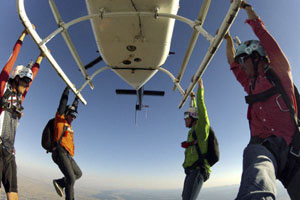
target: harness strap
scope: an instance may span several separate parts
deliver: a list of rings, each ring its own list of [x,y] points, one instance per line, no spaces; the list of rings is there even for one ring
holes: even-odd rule
[[[289,97],[288,96],[282,85],[280,80],[275,72],[269,67],[268,67],[265,72],[266,76],[269,81],[273,82],[282,96],[284,101],[290,112],[292,118],[295,124],[296,128],[295,132],[293,136],[292,143],[290,151],[290,153],[294,156],[298,158],[300,158],[300,133],[298,121],[298,118],[296,114],[295,109],[292,104]],[[295,95],[296,97],[296,92]]]
[[[300,163],[300,134],[298,117],[295,111],[295,109],[290,99],[282,85],[280,79],[270,66],[265,67],[265,73],[266,77],[275,87],[269,89],[269,93],[268,91],[262,92],[265,94],[269,94],[270,96],[266,95],[265,98],[268,98],[272,96],[270,91],[274,88],[276,88],[276,90],[282,97],[284,101],[290,112],[292,118],[296,127],[296,129],[292,139],[291,147],[290,148],[287,163],[285,168],[279,176],[279,178],[285,187],[287,188],[291,180],[299,169]],[[297,103],[298,110],[300,107],[298,105],[300,101],[299,97],[299,93],[295,85],[294,86],[294,92]],[[273,155],[277,155],[272,152],[272,148],[269,147],[267,143],[262,143]],[[263,98],[259,100],[260,96],[259,94],[257,100],[252,102],[253,103],[259,101],[264,101],[267,100]],[[246,103],[247,101],[247,96],[246,98]]]
[[[58,141],[59,146],[60,144],[62,139],[64,135],[64,134],[68,127],[66,126],[64,126],[62,133]]]
[[[300,129],[298,121],[298,117],[296,114],[295,109],[292,104],[291,101],[282,85],[280,80],[279,78],[272,68],[269,65],[265,67],[265,69],[264,74],[265,72],[266,77],[274,86],[274,87],[267,90],[261,93],[260,93],[253,95],[249,95],[245,97],[246,102],[250,105],[256,102],[261,102],[265,101],[270,97],[276,94],[277,93],[281,94],[284,101],[290,112],[292,118],[296,127],[295,133],[294,133],[290,150],[290,153],[297,158],[300,158]],[[295,97],[299,96],[298,90],[297,89],[295,85],[294,84]],[[297,101],[299,100],[298,98]]]
[[[7,89],[6,90],[3,95],[1,99],[1,107],[7,106],[6,105],[8,102],[7,101],[9,97],[10,97],[12,93],[10,89],[9,88]]]
[[[194,163],[194,164],[189,167],[185,168],[185,172],[188,173],[192,170],[196,169],[198,166],[200,170],[204,180],[204,182],[208,180],[209,178],[209,174],[204,166],[204,160],[206,156],[206,154],[201,154],[201,151],[199,147],[198,142],[195,145],[194,143],[197,152],[198,154],[199,159],[195,162]],[[193,137],[196,142],[197,140],[197,138],[195,130],[194,130],[192,134]]]
[[[198,159],[199,157],[198,161],[197,161],[190,167],[196,168],[198,166],[204,166],[204,163],[205,155],[201,153],[200,146],[199,148],[198,142],[195,145],[194,143],[197,152],[198,154]],[[196,133],[195,129],[192,134],[194,140],[197,141],[198,141]]]
[[[261,57],[259,57],[257,61],[255,61],[255,57],[252,53],[250,57],[251,59],[251,61],[254,67],[253,66],[254,72],[254,81],[252,83],[252,88],[250,88],[250,93],[252,89],[255,89],[257,79],[258,75],[258,66],[261,60]]]
[[[18,95],[16,95],[16,100],[17,104],[15,107],[11,101],[9,104],[8,100],[11,96],[11,99],[15,94],[16,93],[12,92],[10,88],[7,88],[5,92],[0,101],[1,108],[5,110],[6,111],[10,112],[13,116],[13,118],[20,118],[23,108],[21,104],[21,101]]]
[[[279,93],[276,87],[273,87],[263,92],[256,94],[245,96],[245,99],[246,103],[250,105],[256,102],[263,102],[265,101],[272,96],[278,93]]]

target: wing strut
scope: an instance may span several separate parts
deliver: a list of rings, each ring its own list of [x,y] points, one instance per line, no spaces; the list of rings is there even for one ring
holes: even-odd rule
[[[190,94],[193,90],[196,84],[203,74],[208,65],[215,54],[224,38],[225,35],[229,29],[235,19],[240,8],[241,2],[243,1],[239,0],[233,0],[229,9],[220,27],[218,32],[211,42],[210,46],[196,73],[195,73],[193,82],[191,83],[190,84],[182,98],[181,103],[180,101],[179,108],[183,106]]]
[[[88,75],[78,54],[70,37],[67,31],[67,28],[63,26],[65,24],[54,2],[54,0],[49,0],[49,2],[52,12],[54,16],[55,20],[59,27],[63,27],[63,31],[61,33],[73,57],[77,64],[83,75],[86,80],[90,80],[89,83],[91,89],[94,89],[94,86],[91,81],[89,76]]]
[[[197,41],[198,37],[200,33],[199,30],[194,28],[194,31],[189,43],[189,45],[184,58],[181,66],[180,71],[177,77],[177,81],[180,82],[185,70],[190,58]],[[196,19],[197,26],[202,26],[205,20],[211,1],[212,0],[204,0],[201,7],[197,20]],[[173,90],[175,91],[177,87],[175,84]]]
[[[28,32],[31,36],[36,44],[45,55],[45,56],[51,64],[58,74],[70,88],[74,93],[81,101],[82,103],[86,105],[87,104],[86,100],[82,97],[81,93],[78,91],[77,90],[73,84],[66,75],[60,67],[49,51],[45,44],[41,44],[42,40],[37,33],[36,30],[33,29],[32,24],[28,18],[28,17],[25,11],[24,4],[24,0],[17,0],[17,5],[20,18],[23,23],[23,24],[28,31]]]

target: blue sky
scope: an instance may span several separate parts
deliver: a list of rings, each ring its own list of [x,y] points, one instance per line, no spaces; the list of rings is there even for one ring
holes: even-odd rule
[[[182,188],[184,175],[181,165],[184,158],[184,151],[179,144],[186,139],[188,129],[184,127],[183,113],[188,104],[181,110],[177,108],[181,98],[180,92],[172,92],[173,85],[168,76],[159,72],[145,85],[145,89],[166,91],[165,97],[144,97],[144,103],[150,105],[150,109],[138,113],[138,126],[135,125],[135,96],[119,96],[115,95],[115,89],[130,89],[127,84],[111,71],[105,71],[93,80],[96,89],[84,88],[83,95],[88,102],[87,106],[80,105],[78,118],[72,124],[75,131],[75,159],[83,172],[83,177],[77,184],[84,184],[91,183],[100,189],[120,188],[167,189]],[[243,102],[245,94],[229,69],[225,55],[225,41],[210,64],[203,77],[206,104],[211,123],[219,139],[221,154],[221,161],[213,167],[211,178],[204,186],[215,186],[235,184],[239,183],[242,166],[242,152],[249,139],[248,122],[246,118],[247,105]],[[45,58],[41,65],[40,71],[29,92],[24,103],[24,116],[21,120],[16,139],[17,161],[19,168],[26,169],[24,173],[32,174],[50,181],[60,175],[59,170],[42,148],[40,144],[42,130],[48,119],[54,117],[62,91],[65,85]],[[266,0],[262,1],[249,1],[263,20],[268,29],[276,39],[289,60],[292,67],[295,84],[300,85],[298,64],[300,63],[298,49],[300,42],[298,38],[300,34],[298,9],[300,2],[295,0],[283,1]],[[0,65],[4,66],[11,53],[12,47],[23,29],[17,13],[16,1],[5,0],[1,3],[0,12]],[[34,23],[39,34],[43,39],[57,27],[47,1],[31,0],[25,2],[25,7],[30,20]],[[80,56],[85,64],[97,57],[97,49],[89,21],[71,27],[69,33],[79,51]],[[183,58],[191,33],[190,27],[180,22],[176,22],[171,48],[176,54],[169,57],[164,66],[176,76]],[[48,45],[51,52],[68,76],[79,87],[84,81],[61,36],[57,36]],[[212,35],[220,25],[230,5],[229,0],[213,1],[203,27]],[[186,89],[192,76],[196,71],[208,47],[208,42],[201,37],[198,42],[182,81],[182,87]],[[85,1],[55,1],[65,22],[87,14]],[[241,11],[230,31],[232,35],[238,35],[242,41],[250,39],[255,37],[248,25],[244,24],[246,17],[245,12]],[[27,64],[31,59],[35,60],[40,52],[29,36],[27,36],[16,64]],[[178,14],[193,20],[197,17],[202,0],[181,1]],[[106,65],[101,63],[89,71],[89,75],[95,70]],[[71,94],[69,99],[73,100],[75,95]]]

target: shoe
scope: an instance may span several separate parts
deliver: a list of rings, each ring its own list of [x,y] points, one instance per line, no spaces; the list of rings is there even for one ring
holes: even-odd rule
[[[55,189],[57,193],[60,197],[63,197],[64,194],[63,189],[58,183],[57,180],[53,180],[53,184]]]

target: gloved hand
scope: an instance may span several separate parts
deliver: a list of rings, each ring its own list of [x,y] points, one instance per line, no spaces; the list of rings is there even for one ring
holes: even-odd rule
[[[184,148],[188,148],[190,145],[190,143],[186,141],[185,141],[181,143],[181,147]]]

